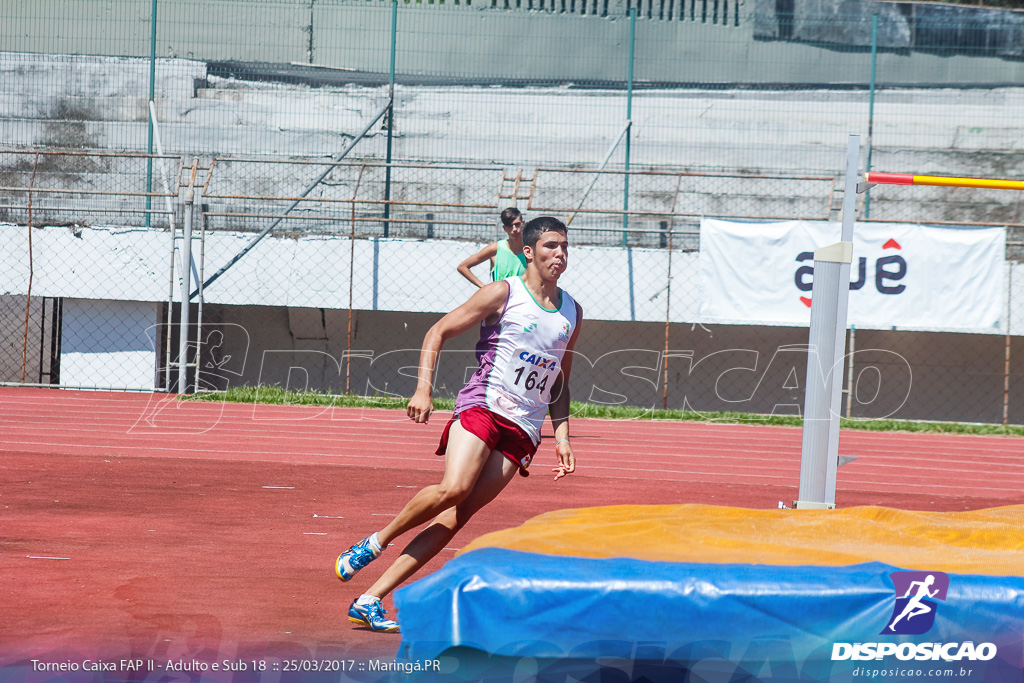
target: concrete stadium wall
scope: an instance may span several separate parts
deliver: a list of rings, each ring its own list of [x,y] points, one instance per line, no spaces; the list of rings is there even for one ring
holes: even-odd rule
[[[610,3],[608,17],[538,12],[492,10],[487,6],[400,4],[400,27],[415,26],[415,33],[402,34],[396,65],[397,73],[495,81],[624,82],[630,30],[623,0]],[[842,3],[842,14],[837,3],[794,3],[797,41],[755,40],[776,35],[775,7],[748,1],[741,4],[739,24],[639,19],[635,77],[639,81],[683,83],[867,83],[870,56],[862,51],[863,69],[851,68],[846,46],[864,47],[864,31],[874,10],[895,22],[906,21],[891,3]],[[157,57],[310,65],[388,73],[391,3],[325,3],[312,0],[278,0],[272,3],[253,0],[162,0],[158,5]],[[77,4],[53,0],[16,0],[6,3],[0,50],[144,57],[150,49],[150,4],[130,0],[96,0]],[[1024,75],[1024,64],[1012,59],[962,55],[947,57],[897,47],[897,51],[879,54],[879,72],[890,85],[995,84],[1019,83]],[[808,28],[823,17],[835,18],[825,34]],[[906,28],[882,35],[888,45],[906,32]],[[621,69],[609,68],[611,54],[622,54]],[[978,21],[973,15],[955,19],[967,27]],[[981,21],[1006,21],[1004,11]],[[862,21],[842,23],[845,15]]]
[[[764,173],[839,175],[849,132],[867,133],[867,93],[837,90],[664,89],[636,92],[633,104],[633,168],[744,169]],[[623,128],[624,93],[556,88],[445,88],[437,86],[402,86],[397,89],[394,147],[395,158],[519,167],[529,176],[531,166],[595,166]],[[207,63],[180,59],[157,62],[155,85],[160,137],[167,152],[184,156],[274,155],[313,158],[340,151],[385,102],[384,89],[358,86],[321,88],[275,83],[247,83],[209,76]],[[0,139],[8,148],[62,148],[145,151],[147,142],[148,59],[0,52]],[[1024,133],[1024,123],[1016,114],[1024,104],[1024,87],[986,90],[891,90],[880,93],[874,106],[873,168],[930,174],[1012,178],[1024,175],[1024,153],[1018,144]],[[1024,223],[1024,206],[1014,192],[915,188],[911,194],[883,188],[872,192],[871,219],[884,220]],[[790,184],[783,192],[708,186],[680,198],[677,207],[696,216],[828,218],[833,208],[829,186]],[[67,187],[144,192],[145,174],[77,172],[60,176]],[[501,168],[496,175],[458,178],[436,172],[430,201],[447,201],[446,189],[495,197]],[[384,158],[386,133],[377,130],[360,142],[352,156]],[[265,213],[257,200],[226,207],[223,200],[210,200],[213,212]],[[285,194],[299,190],[269,186],[247,187],[239,181],[229,194]],[[621,195],[594,192],[590,208],[621,209]],[[27,187],[30,179],[25,173],[2,184]],[[817,191],[818,203],[808,209],[802,195]],[[467,238],[490,238],[493,231],[460,234]],[[82,220],[82,215],[51,217],[54,222]],[[40,196],[35,208],[42,213],[49,197]],[[643,208],[643,197],[636,195],[630,205]],[[100,201],[78,196],[75,205]],[[612,164],[622,163],[621,145]],[[487,180],[489,186],[459,184]],[[577,193],[562,202],[574,206]],[[219,166],[218,184],[227,172]],[[397,184],[392,197],[403,197]]]

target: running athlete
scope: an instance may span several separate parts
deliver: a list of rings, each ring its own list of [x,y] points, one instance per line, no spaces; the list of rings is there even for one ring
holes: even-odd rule
[[[906,617],[908,621],[915,616],[917,616],[931,612],[933,609],[921,601],[925,598],[933,597],[940,591],[937,587],[934,592],[928,589],[935,583],[935,576],[929,573],[924,581],[917,581],[911,582],[906,593],[903,598],[911,598],[906,604],[903,610],[892,622],[888,627],[890,631],[895,631],[894,627],[902,618]],[[911,593],[915,591],[916,586],[916,594],[911,597]]]
[[[445,341],[481,324],[477,347],[478,369],[458,395],[453,416],[445,428],[436,453],[445,455],[445,471],[439,484],[423,487],[388,525],[352,546],[335,560],[335,574],[346,582],[401,534],[433,519],[407,546],[380,578],[349,607],[349,620],[377,631],[397,631],[400,625],[387,617],[380,601],[444,548],[472,515],[496,497],[519,471],[524,477],[541,441],[540,429],[546,413],[550,413],[554,431],[557,466],[553,468],[555,481],[575,471],[575,459],[569,439],[569,378],[574,347],[582,319],[582,308],[556,284],[567,266],[567,227],[554,217],[540,217],[529,222],[523,232],[528,265],[524,275],[485,285],[463,304],[446,315],[427,332],[421,350],[417,387],[406,412],[415,423],[426,423],[432,411],[432,381],[437,359]]]
[[[523,250],[523,232],[524,221],[519,210],[514,207],[509,207],[502,211],[501,216],[502,227],[509,237],[490,244],[460,263],[456,270],[479,288],[485,285],[472,273],[471,268],[490,259],[492,281],[499,281],[511,276],[522,275],[525,271],[527,263]]]

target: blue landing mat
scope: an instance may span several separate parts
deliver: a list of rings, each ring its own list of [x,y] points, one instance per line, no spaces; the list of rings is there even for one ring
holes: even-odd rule
[[[599,559],[535,554],[488,547],[456,557],[441,569],[394,594],[404,637],[399,654],[406,661],[431,660],[456,651],[464,663],[468,652],[476,653],[476,664],[435,677],[439,680],[471,680],[485,673],[488,666],[518,667],[526,657],[542,672],[570,664],[575,679],[630,661],[625,680],[637,680],[645,666],[703,681],[708,665],[718,671],[715,680],[890,680],[1024,681],[1024,578],[915,572],[911,579],[931,574],[948,585],[926,614],[903,620],[902,628],[923,633],[882,634],[902,608],[908,571],[877,562],[845,566],[784,566],[658,562],[625,558]],[[557,673],[549,680],[568,680]]]

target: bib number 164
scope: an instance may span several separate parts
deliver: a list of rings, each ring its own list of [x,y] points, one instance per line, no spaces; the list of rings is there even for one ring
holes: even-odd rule
[[[532,400],[545,400],[558,364],[558,358],[526,349],[519,349],[514,354],[505,375],[504,381],[508,389]]]
[[[523,376],[527,369],[524,365],[514,369],[515,378],[514,385],[519,386],[522,380],[522,387],[529,391],[535,390],[539,393],[543,393],[546,387],[549,377],[549,373],[540,373],[536,370],[530,370],[523,380]],[[538,384],[538,375],[543,375]]]

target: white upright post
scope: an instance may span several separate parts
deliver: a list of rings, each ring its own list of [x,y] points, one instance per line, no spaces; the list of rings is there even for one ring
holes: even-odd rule
[[[194,191],[190,186],[185,195],[185,207],[183,225],[183,242],[181,252],[185,265],[182,269],[181,280],[181,305],[180,326],[178,394],[187,394],[188,374],[188,350],[190,307],[190,281],[192,257],[192,235],[194,204]]]
[[[808,352],[799,492],[793,507],[801,509],[834,508],[841,404],[842,366],[839,362],[845,354],[850,268],[852,259],[860,137],[852,134],[849,138],[843,207],[841,242],[815,250]]]

